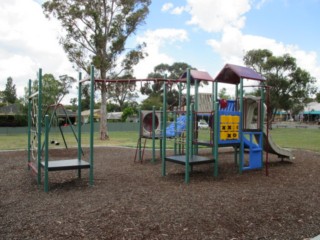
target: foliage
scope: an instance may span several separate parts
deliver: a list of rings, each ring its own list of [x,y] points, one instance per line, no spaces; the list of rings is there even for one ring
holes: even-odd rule
[[[149,97],[142,101],[141,105],[141,109],[146,110],[152,110],[154,105],[156,107],[154,108],[158,110],[163,106],[161,97],[160,95],[152,94],[154,95],[150,95]]]
[[[13,81],[12,77],[8,77],[7,79],[7,83],[6,84],[5,89],[2,93],[3,97],[3,102],[10,104],[12,104],[16,102],[17,100],[16,87],[14,83],[13,85]]]
[[[75,79],[66,75],[60,78],[59,80],[55,78],[52,74],[44,74],[42,78],[42,104],[44,108],[47,108],[48,106],[60,103],[65,96],[69,93],[69,90],[73,82],[75,82]],[[33,80],[32,92],[34,92],[38,91],[38,84],[39,84],[38,80]],[[25,89],[26,93],[28,96],[27,89]]]
[[[306,71],[297,66],[296,59],[287,54],[280,56],[274,56],[271,51],[265,49],[263,50],[259,49],[257,50],[251,50],[247,52],[243,59],[245,64],[253,68],[264,76],[267,84],[270,88],[269,105],[268,113],[272,120],[276,112],[280,110],[295,112],[300,109],[305,105],[312,94],[314,94],[316,89],[313,85],[316,80]]]
[[[316,100],[319,104],[320,102],[320,93],[319,91],[316,95]]]
[[[144,44],[139,45],[128,51],[125,47],[126,42],[129,37],[134,34],[137,29],[144,21],[149,11],[148,8],[152,0],[111,0],[107,1],[103,0],[52,0],[46,1],[43,5],[44,11],[47,17],[53,16],[57,18],[61,23],[66,32],[66,34],[60,41],[71,62],[75,63],[78,67],[89,73],[89,66],[93,64],[99,71],[99,77],[102,79],[115,79],[123,72],[126,74],[132,72],[132,67],[138,63],[145,55],[143,52]],[[101,92],[101,104],[100,139],[108,139],[106,120],[107,90],[111,84],[102,81],[99,85]],[[118,62],[122,59],[121,63]]]
[[[82,84],[81,99],[81,109],[82,111],[91,109],[90,108],[90,85],[88,84]],[[72,98],[70,101],[70,102],[74,107],[78,102],[78,98]]]
[[[160,64],[155,67],[153,72],[148,75],[148,78],[161,79],[166,78],[172,80],[177,80],[185,72],[187,68],[193,68],[189,64],[182,62],[176,62],[171,65],[165,64]],[[151,102],[154,106],[162,105],[162,86],[163,82],[159,81],[156,81],[153,83],[148,82],[143,85],[141,89],[141,93],[148,96],[143,105],[147,105],[148,110]],[[167,98],[168,108],[171,109],[179,104],[179,91],[177,82],[173,82],[172,84],[168,85],[169,87],[167,94]],[[186,86],[180,84],[181,88],[181,92]],[[161,98],[157,98],[158,95]],[[154,102],[158,100],[158,103]],[[147,109],[144,106],[143,109]]]
[[[109,85],[107,90],[108,94],[108,98],[119,105],[119,106],[122,111],[125,107],[126,102],[134,102],[138,97],[137,91],[136,93],[135,91],[136,87],[136,83],[134,81],[130,82],[126,82],[129,80],[128,79],[133,79],[132,75],[128,74],[130,75],[124,75],[116,79],[114,83]],[[126,79],[128,80],[122,81],[120,80]]]
[[[131,107],[126,107],[123,111],[121,118],[121,121],[124,122],[126,121],[128,117],[133,116],[135,113],[134,109]]]
[[[227,92],[226,88],[222,88],[222,90],[221,88],[218,94],[219,99],[227,99],[225,100],[230,99],[231,99],[231,96],[227,94]]]
[[[25,115],[3,115],[1,116],[0,117],[0,127],[18,127],[27,126],[28,122],[27,121],[27,116]]]

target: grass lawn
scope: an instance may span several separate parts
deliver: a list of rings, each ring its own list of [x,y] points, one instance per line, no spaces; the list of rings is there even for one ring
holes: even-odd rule
[[[285,128],[277,128],[270,131],[270,134],[275,143],[282,147],[297,149],[305,149],[320,152],[320,129],[307,129]],[[110,132],[110,140],[104,141],[99,140],[99,134],[95,132],[94,145],[97,146],[115,146],[136,147],[138,136],[138,132],[132,131],[127,132]],[[20,134],[18,135],[0,135],[0,150],[6,150],[27,149],[27,134]],[[49,148],[60,148],[64,146],[63,141],[60,134],[54,133],[49,137],[49,141],[54,140],[58,141],[61,145],[57,146],[50,144]],[[76,141],[72,134],[65,134],[68,147],[76,147],[77,145]],[[82,140],[83,146],[89,146],[89,133],[82,133]],[[209,139],[208,130],[200,130],[199,133],[201,139]],[[173,141],[167,141],[167,147],[172,149]],[[146,147],[152,147],[152,141],[148,139]],[[156,141],[156,147],[159,148],[159,141]]]
[[[274,129],[269,132],[271,136],[275,143],[282,147],[288,148],[299,149],[305,149],[320,152],[320,129],[307,129],[297,128],[299,129],[293,128],[276,128],[278,129]]]

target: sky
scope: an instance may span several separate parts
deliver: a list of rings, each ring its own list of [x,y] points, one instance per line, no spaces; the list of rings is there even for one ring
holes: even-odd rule
[[[185,62],[199,70],[206,71],[214,78],[226,63],[244,65],[242,59],[246,52],[252,49],[270,49],[274,55],[279,56],[287,53],[296,58],[298,66],[304,69],[317,79],[316,86],[320,89],[320,32],[318,24],[320,20],[320,0],[153,0],[150,8],[150,12],[145,22],[131,38],[127,43],[128,48],[133,47],[138,43],[145,42],[147,46],[148,57],[141,61],[135,68],[135,78],[146,78],[156,65],[163,63]],[[42,68],[44,73],[52,73],[57,78],[61,75],[67,74],[77,78],[78,74],[75,67],[70,63],[59,42],[61,27],[55,19],[48,20],[44,16],[41,6],[42,0],[0,0],[0,90],[4,90],[7,78],[12,77],[19,97],[24,96],[24,89],[28,84],[28,79],[35,79],[39,68]],[[76,96],[75,86],[65,101]],[[207,92],[208,88],[199,91]]]

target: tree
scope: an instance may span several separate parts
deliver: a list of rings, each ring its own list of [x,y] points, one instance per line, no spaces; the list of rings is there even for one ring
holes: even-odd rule
[[[16,102],[17,100],[16,87],[14,83],[13,85],[13,81],[12,77],[8,77],[7,80],[6,86],[4,91],[3,92],[3,101],[9,104],[12,104]]]
[[[319,91],[316,95],[316,100],[319,104],[320,102],[320,93]]]
[[[265,77],[267,85],[270,87],[269,107],[268,112],[270,119],[274,119],[274,116],[278,110],[293,111],[297,111],[303,108],[310,98],[310,95],[315,94],[316,89],[313,85],[316,80],[306,71],[297,66],[296,59],[287,54],[280,56],[274,56],[271,51],[265,49],[263,50],[259,49],[257,50],[251,50],[247,52],[243,59],[245,64],[253,68]]]
[[[187,68],[192,68],[189,64],[182,62],[176,62],[171,65],[165,64],[160,64],[154,67],[154,72],[148,74],[148,78],[164,78],[173,79],[173,80],[177,79],[185,72]],[[141,89],[141,93],[149,97],[143,101],[143,105],[149,108],[151,103],[157,106],[162,106],[162,86],[163,82],[153,82],[155,83],[146,82]],[[178,83],[169,84],[169,88],[167,94],[167,98],[168,108],[171,109],[176,106],[178,106],[179,98]],[[185,86],[181,85],[181,92],[184,88],[185,90]]]
[[[88,73],[89,66],[92,64],[99,70],[99,77],[102,79],[114,79],[123,72],[126,74],[132,72],[132,67],[138,63],[140,59],[144,58],[143,48],[145,44],[142,44],[128,51],[125,47],[126,39],[134,34],[139,25],[143,23],[148,13],[151,0],[72,0],[52,0],[46,1],[43,5],[44,11],[47,17],[54,16],[61,22],[66,34],[60,41],[71,62],[75,63],[79,67]],[[107,89],[109,84],[103,82],[98,85],[101,91],[101,108],[100,131],[100,139],[109,139],[107,130],[106,119]],[[119,58],[124,59],[119,64]]]
[[[132,107],[126,107],[123,111],[121,118],[121,121],[124,122],[128,119],[127,118],[134,115],[135,111]]]
[[[128,102],[134,102],[138,97],[137,91],[136,93],[135,91],[136,87],[136,83],[134,82],[123,82],[119,80],[128,79],[133,79],[133,75],[124,75],[117,79],[120,82],[116,82],[109,86],[107,91],[108,95],[108,99],[110,99],[119,104],[121,110],[125,109],[125,104]]]
[[[219,99],[231,99],[231,96],[227,94],[227,92],[226,88],[222,88],[222,90],[221,88],[218,94]]]
[[[69,90],[74,82],[76,81],[75,79],[66,75],[62,76],[61,76],[59,80],[55,78],[52,74],[44,74],[42,78],[42,96],[41,94],[43,107],[45,110],[48,106],[53,105],[60,103],[65,96],[69,93]],[[38,89],[38,80],[34,80],[32,88],[34,89],[31,91],[36,92]],[[26,96],[28,95],[27,90],[25,88]]]

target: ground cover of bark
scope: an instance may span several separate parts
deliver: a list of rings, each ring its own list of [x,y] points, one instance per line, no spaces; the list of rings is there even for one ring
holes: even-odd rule
[[[167,162],[167,176],[161,177],[161,161],[154,164],[150,162],[151,153],[147,151],[142,164],[133,162],[135,149],[109,147],[107,148],[96,148],[94,154],[94,186],[90,188],[88,170],[82,170],[82,179],[77,179],[76,171],[49,172],[50,190],[48,194],[43,191],[43,185],[38,188],[35,178],[26,168],[27,156],[26,151],[0,152],[0,239],[234,239],[306,239],[320,235],[320,153],[305,151],[294,151],[295,161],[281,161],[275,155],[270,155],[269,177],[265,177],[265,169],[245,172],[239,175],[233,161],[233,153],[227,150],[220,153],[219,170],[219,178],[213,178],[213,164],[194,166],[190,184],[184,184],[184,166]],[[50,159],[76,158],[76,150],[54,150],[50,152]],[[88,150],[84,151],[88,156]]]

